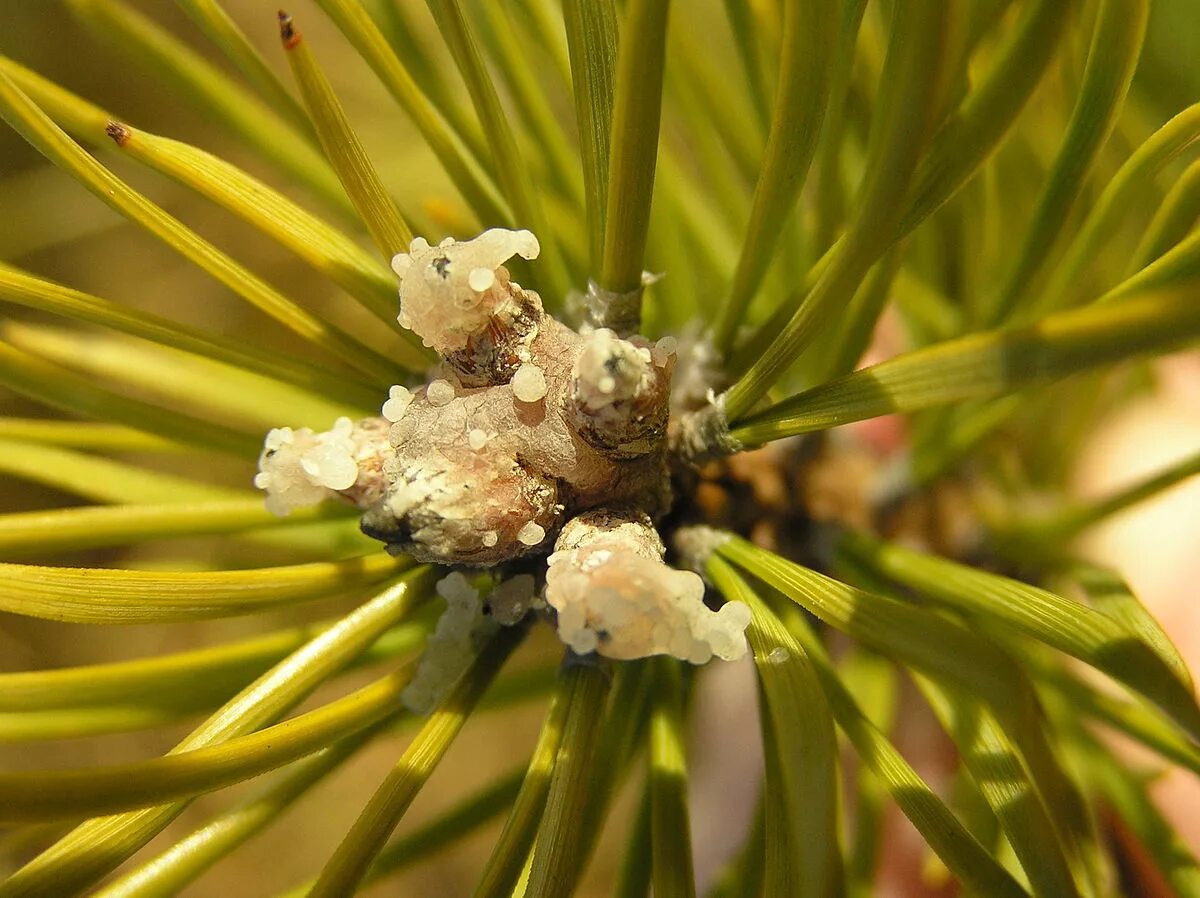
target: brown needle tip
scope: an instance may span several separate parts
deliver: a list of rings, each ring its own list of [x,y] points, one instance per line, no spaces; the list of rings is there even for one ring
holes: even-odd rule
[[[105,127],[105,133],[109,137],[120,147],[124,147],[130,138],[132,131],[125,125],[116,121],[109,121]]]

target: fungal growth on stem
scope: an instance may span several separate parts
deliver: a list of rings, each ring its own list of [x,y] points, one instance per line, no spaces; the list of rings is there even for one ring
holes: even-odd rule
[[[515,282],[505,264],[514,256],[535,260],[540,244],[531,232],[491,229],[468,241],[444,240],[435,247],[420,237],[392,261],[400,282],[400,321],[442,356],[423,387],[392,386],[378,416],[355,423],[342,418],[326,433],[281,428],[269,433],[256,484],[267,492],[268,509],[280,514],[336,496],[363,508],[362,529],[397,554],[450,566],[494,567],[549,555],[544,581],[545,602],[563,641],[578,653],[629,659],[667,653],[696,663],[744,655],[748,611],[736,603],[713,613],[704,604],[705,586],[697,575],[668,567],[655,525],[670,509],[672,460],[668,436],[676,345],[670,337],[657,343],[607,328],[572,329],[544,312],[540,296]],[[471,588],[457,580],[447,586],[448,617],[441,642],[462,648],[477,620],[464,605]],[[522,573],[499,588],[496,612],[512,623],[534,605],[535,580]]]

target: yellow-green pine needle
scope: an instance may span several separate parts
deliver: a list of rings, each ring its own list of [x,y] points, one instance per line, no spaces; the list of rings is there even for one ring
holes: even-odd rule
[[[24,742],[82,738],[98,734],[117,733],[164,727],[215,709],[263,671],[332,625],[328,622],[274,633],[212,649],[210,658],[194,659],[190,656],[207,650],[144,660],[144,666],[127,677],[131,695],[112,697],[115,682],[127,671],[120,662],[45,672],[22,672],[7,675],[20,687],[57,689],[67,682],[78,684],[89,672],[107,678],[95,692],[108,698],[70,703],[67,696],[58,708],[52,701],[42,708],[0,712],[0,742]],[[412,654],[425,644],[434,616],[420,613],[413,620],[392,628],[348,665],[346,672]],[[522,699],[533,690],[526,684],[516,683],[507,690],[500,705]],[[156,664],[166,673],[165,684],[144,682]],[[213,682],[199,681],[183,665],[194,660],[197,674],[214,673]],[[90,690],[76,688],[80,695]]]
[[[397,253],[407,251],[414,235],[395,202],[384,186],[326,77],[289,15],[280,12],[280,34],[289,64],[326,155],[372,236],[381,254],[388,262]]]
[[[618,294],[631,293],[641,286],[659,139],[669,0],[630,0],[625,11],[615,79],[604,229],[604,252],[597,279],[601,288]]]
[[[561,743],[568,711],[580,682],[560,671],[554,696],[541,730],[520,789],[503,829],[494,846],[474,892],[474,898],[507,898],[512,894],[522,868],[532,849],[549,790],[549,786]]]
[[[1200,218],[1200,159],[1191,163],[1172,185],[1145,231],[1126,269],[1125,276],[1129,277],[1156,261],[1181,242],[1196,226]]]
[[[349,293],[378,318],[407,338],[407,357],[401,360],[413,370],[422,370],[433,358],[416,337],[396,324],[397,301],[395,276],[345,235],[230,163],[189,145],[110,122],[107,133],[125,152],[182,184],[197,191],[257,227]]]
[[[571,681],[571,696],[558,755],[551,778],[546,805],[533,854],[528,886],[524,894],[544,898],[570,898],[587,857],[581,833],[584,829],[583,818],[595,786],[595,778],[599,772],[592,763],[596,757],[597,737],[605,720],[604,708],[609,689],[609,672],[591,663],[569,663],[562,676]]]
[[[1072,503],[1058,511],[1045,517],[1015,524],[1012,535],[1021,540],[1052,540],[1056,542],[1066,542],[1083,531],[1151,498],[1183,481],[1200,474],[1200,453],[1188,456],[1158,472],[1096,500]]]
[[[1039,641],[1087,663],[1155,702],[1194,737],[1200,740],[1200,709],[1192,692],[1191,676],[1181,677],[1149,645],[1131,636],[1127,628],[1102,612],[1036,587],[945,559],[873,540],[861,534],[845,536],[841,544],[871,571],[917,591],[935,602]]]
[[[333,702],[285,721],[214,745],[170,753],[155,759],[96,767],[0,774],[0,820],[34,820],[91,817],[133,810],[216,790],[259,775],[310,754],[398,712],[401,696],[411,676],[407,667]]]
[[[0,417],[0,440],[15,440],[70,448],[117,452],[133,452],[170,454],[191,450],[183,444],[163,439],[122,425],[37,418]]]
[[[136,707],[200,707],[219,703],[271,667],[336,624],[337,620],[326,620],[216,645],[168,654],[50,670],[22,671],[0,674],[0,710],[16,712],[119,704],[122,700]],[[417,648],[427,635],[432,614],[420,613],[387,631],[375,644],[356,659],[356,663],[369,664],[400,655]]]
[[[764,799],[767,803],[765,879],[767,894],[783,893],[819,898],[839,893],[843,887],[838,838],[838,764],[832,717],[808,652],[796,641],[770,609],[725,562],[718,558],[709,561],[709,571],[728,599],[747,603],[753,615],[747,633],[753,652],[763,704],[764,746],[775,755],[767,765]],[[802,715],[796,714],[797,707],[806,709]]]
[[[348,510],[332,505],[298,511],[282,519],[266,511],[261,498],[153,505],[125,505],[61,509],[0,514],[0,559],[132,544],[159,539],[234,533],[268,527],[291,526],[328,518],[344,518]]]
[[[751,102],[764,130],[768,127],[770,115],[770,101],[769,78],[762,44],[756,31],[756,14],[749,4],[735,0],[724,0],[725,15],[728,20],[740,62],[745,72]],[[788,42],[785,36],[783,43],[786,48]],[[781,68],[785,66],[786,62],[781,64]]]
[[[341,898],[354,893],[398,822],[444,755],[488,686],[524,633],[521,627],[512,627],[495,635],[449,694],[427,720],[393,769],[373,795],[321,873],[309,894],[311,898]]]
[[[102,35],[109,38],[128,61],[146,67],[149,74],[169,84],[175,97],[185,98],[213,121],[226,128],[251,149],[275,164],[292,179],[307,187],[333,208],[349,214],[349,206],[335,176],[303,134],[296,131],[242,85],[223,73],[185,43],[151,20],[118,0],[69,0],[71,9]]]
[[[709,127],[717,134],[743,180],[753,183],[757,179],[765,145],[766,133],[747,103],[748,97],[739,79],[729,77],[727,68],[721,65],[712,52],[706,34],[688,29],[675,29],[674,34],[678,40],[678,55],[672,56],[672,74],[678,58],[680,94],[684,98],[690,93],[699,97],[701,103],[693,105],[697,112],[707,112],[705,120],[696,123],[700,127]]]
[[[1187,286],[1052,315],[1034,325],[980,333],[909,352],[795,396],[753,417],[732,431],[745,446],[756,446],[772,440],[895,412],[908,412],[1009,393],[1143,353],[1165,351],[1200,336],[1200,308]]]
[[[175,753],[211,746],[254,731],[274,721],[371,646],[384,633],[410,613],[427,596],[427,573],[419,573],[379,594],[271,668],[222,707],[176,746]],[[71,894],[88,888],[145,845],[186,807],[186,801],[84,822],[0,885],[0,897],[29,894]],[[389,701],[394,710],[399,693]]]
[[[976,88],[967,95],[957,111],[931,138],[928,152],[919,165],[892,240],[902,239],[952,196],[973,176],[1001,143],[1055,58],[1054,52],[1067,27],[1074,5],[1056,0],[1035,0],[1025,5],[1024,12],[1004,42],[997,59]],[[844,237],[828,249],[811,267],[801,287],[788,302],[781,303],[776,310],[734,354],[729,368],[736,373],[747,370],[787,324],[796,306],[811,292],[841,249]]]
[[[844,179],[846,112],[850,77],[854,61],[857,40],[867,0],[850,0],[840,4],[841,9],[836,47],[833,56],[828,106],[814,162],[815,169],[813,244],[817,250],[824,251],[833,244],[838,229],[843,225],[847,200]]]
[[[837,321],[837,333],[831,336],[827,347],[815,348],[813,354],[817,360],[815,382],[825,382],[844,375],[853,370],[868,348],[891,294],[892,287],[903,253],[903,244],[895,244],[873,267],[857,289],[841,321]]]
[[[291,94],[263,57],[233,20],[218,0],[175,0],[176,3],[220,50],[270,105],[276,111],[287,118],[305,136],[311,138],[311,124],[302,106]]]
[[[260,439],[252,434],[159,407],[95,386],[91,380],[5,343],[0,343],[0,383],[19,393],[37,401],[75,414],[128,425],[171,440],[251,458],[257,455],[261,447]]]
[[[614,0],[563,0],[563,14],[570,53],[570,63],[584,185],[590,266],[589,271],[599,271],[602,264],[605,242],[610,141],[618,40],[617,14]]]
[[[1186,282],[1190,287],[1200,280],[1200,229],[1192,231],[1189,235],[1161,257],[1099,298],[1096,302],[1106,303],[1144,291],[1168,287]]]
[[[253,491],[221,487],[187,478],[53,446],[6,438],[0,440],[0,472],[102,503],[153,503],[198,502],[253,498]]]
[[[576,154],[567,138],[566,130],[554,111],[537,65],[540,59],[528,53],[512,21],[512,11],[504,4],[483,4],[479,12],[483,16],[482,31],[489,55],[503,76],[519,114],[529,129],[531,141],[543,153],[549,176],[554,182],[559,194],[576,207],[585,202]]]
[[[317,396],[274,379],[149,342],[70,328],[46,327],[16,321],[0,324],[0,334],[12,347],[121,394],[137,395],[156,408],[162,406],[246,434],[261,446],[261,432],[283,420],[293,425],[315,423],[322,430],[343,414],[360,417],[376,410],[379,401],[354,405]],[[247,393],[230,393],[234,385],[245,385]]]
[[[644,660],[621,663],[612,674],[614,684],[609,697],[601,732],[592,757],[596,770],[591,779],[591,790],[584,812],[578,850],[582,865],[586,867],[616,793],[628,774],[635,755],[643,746],[646,736],[652,678],[649,661]]]
[[[491,226],[512,223],[512,215],[492,181],[474,155],[421,90],[359,0],[317,0],[318,4],[348,38],[417,127],[433,152],[480,221]]]
[[[358,407],[370,407],[378,403],[378,393],[349,378],[281,354],[270,352],[229,337],[218,338],[191,327],[109,300],[66,287],[0,263],[0,301],[14,303],[80,321],[111,328],[124,333],[283,381]]]
[[[1090,605],[1117,621],[1136,639],[1150,647],[1173,673],[1178,680],[1194,692],[1193,677],[1181,654],[1159,622],[1133,592],[1128,584],[1115,571],[1080,563],[1069,570],[1069,577],[1080,585]]]
[[[1062,0],[1032,0],[1024,4],[1019,17],[997,50],[996,60],[932,140],[926,157],[919,166],[905,212],[897,227],[896,239],[907,235],[962,187],[995,152],[1056,58],[1055,52],[1066,32],[1076,5]]]
[[[889,244],[937,104],[942,76],[942,53],[950,16],[948,7],[898,0],[892,18],[892,31],[880,87],[881,92],[862,186],[856,201],[857,215],[813,288],[767,349],[726,394],[725,407],[730,422],[745,417],[816,335],[821,324],[842,304],[848,303],[862,278]]]
[[[515,223],[542,235],[539,271],[544,270],[547,283],[553,295],[565,296],[571,285],[555,233],[550,229],[529,168],[523,160],[507,113],[502,106],[494,84],[476,44],[474,36],[458,0],[426,0],[468,89],[477,115],[488,137],[488,144],[499,182],[513,211]]]
[[[696,895],[687,804],[686,728],[684,724],[682,675],[678,660],[671,658],[659,658],[654,660],[654,684],[652,689],[649,731],[650,768],[648,789],[651,799],[652,882],[655,895],[661,898],[692,898]]]
[[[477,159],[486,160],[488,152],[482,130],[473,110],[447,75],[442,59],[432,57],[435,45],[427,40],[420,23],[413,22],[419,3],[369,2],[369,13],[374,18],[396,57],[400,59],[411,76],[471,150]]]
[[[613,894],[614,898],[647,898],[651,885],[653,860],[652,835],[652,807],[649,789],[643,789],[642,798],[628,834]]]
[[[1083,79],[1074,112],[1031,221],[1023,231],[1021,244],[1014,262],[1005,275],[994,299],[989,300],[986,321],[990,324],[1006,320],[1020,304],[1030,301],[1025,292],[1047,260],[1061,235],[1069,214],[1095,158],[1113,130],[1132,79],[1145,35],[1149,12],[1149,0],[1101,0]]]
[[[854,821],[852,830],[845,838],[847,894],[856,898],[870,898],[876,891],[889,796],[887,784],[873,771],[876,766],[864,761],[856,766],[851,784],[846,791],[847,818]],[[885,738],[895,724],[898,694],[898,678],[894,665],[871,652],[851,649],[841,660],[834,672],[852,706],[869,725],[865,731]],[[800,639],[812,632],[805,621],[796,622],[797,612],[789,607],[780,616],[790,622],[790,631]],[[822,674],[822,683],[832,710],[838,699]],[[937,839],[925,837],[939,862],[942,852],[933,847]],[[948,828],[954,833],[964,828],[949,814],[952,823]],[[900,790],[896,804],[904,810],[906,794]],[[841,728],[846,711],[835,711],[834,716]],[[922,785],[915,782],[910,794],[921,795]],[[810,657],[820,654],[816,649],[809,649]],[[814,657],[814,665],[820,670],[821,662]],[[878,753],[886,758],[887,748]],[[968,873],[962,879],[972,876],[968,865]]]
[[[963,763],[1001,824],[1020,861],[1034,895],[1077,898],[1083,894],[1060,840],[1063,834],[1056,829],[1021,754],[1004,724],[975,698],[918,676],[917,681],[944,727],[956,742]]]
[[[385,384],[394,382],[397,368],[391,361],[378,355],[347,334],[304,310],[109,172],[63,132],[4,73],[0,71],[0,115],[40,152],[69,173],[109,206],[144,228],[196,264],[234,292],[306,339],[340,357],[352,366]]]
[[[490,822],[512,804],[521,784],[523,771],[516,770],[481,789],[411,832],[389,843],[370,866],[364,879],[364,885],[369,885],[428,857]],[[313,879],[281,894],[276,898],[305,898],[317,880]]]
[[[1148,789],[1152,779],[1130,769],[1125,759],[1118,760],[1109,749],[1080,727],[1071,727],[1073,747],[1084,752],[1079,768],[1093,788],[1105,796],[1107,802],[1133,832],[1177,895],[1187,898],[1200,895],[1200,867],[1190,847],[1174,826],[1163,817]],[[1064,708],[1061,712],[1069,716],[1072,709]]]
[[[1200,748],[1159,712],[1144,702],[1124,700],[1095,689],[1093,684],[1085,683],[1058,665],[1050,664],[1028,652],[1025,657],[1043,692],[1061,694],[1076,714],[1090,719],[1141,744],[1166,760],[1200,776]]]
[[[1063,260],[1055,268],[1044,289],[1029,307],[1033,313],[1069,306],[1078,301],[1078,283],[1086,270],[1128,218],[1131,207],[1155,190],[1154,179],[1161,170],[1200,139],[1200,104],[1194,104],[1175,116],[1138,147],[1109,181],[1066,250]],[[1135,273],[1174,245],[1173,241],[1149,259],[1129,265],[1129,274]]]
[[[760,284],[776,248],[785,223],[802,188],[817,147],[817,142],[829,97],[831,67],[838,26],[837,4],[824,0],[786,0],[783,11],[783,45],[771,127],[734,281],[715,324],[714,342],[722,356],[730,351],[747,309]]]
[[[160,854],[111,883],[95,894],[95,898],[162,898],[177,894],[221,860],[254,836],[275,822],[290,806],[347,760],[381,728],[376,725],[292,764],[275,781],[248,800],[218,815]]]
[[[366,588],[404,570],[406,562],[380,553],[342,561],[232,571],[160,573],[151,571],[54,567],[0,563],[0,611],[66,622],[102,624],[125,624],[180,621],[240,615]]]

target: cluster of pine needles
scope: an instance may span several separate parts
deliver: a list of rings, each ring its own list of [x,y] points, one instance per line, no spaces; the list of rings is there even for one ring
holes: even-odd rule
[[[1128,853],[1177,895],[1200,895],[1200,866],[1148,797],[1148,776],[1110,748],[1112,731],[1146,747],[1159,764],[1200,772],[1200,714],[1190,673],[1169,638],[1116,572],[1078,557],[1073,541],[1089,527],[1199,471],[1200,454],[1094,503],[1026,501],[1057,494],[1096,424],[1153,380],[1147,359],[1200,338],[1200,164],[1187,156],[1200,138],[1200,104],[1164,110],[1150,78],[1139,78],[1150,0],[726,0],[426,0],[318,0],[279,18],[280,50],[264,54],[216,0],[175,0],[195,27],[169,29],[120,0],[65,0],[65,9],[121,54],[126,67],[241,150],[256,175],[200,147],[151,132],[9,58],[0,58],[0,119],[99,200],[254,307],[260,327],[290,330],[295,348],[188,324],[0,263],[1,324],[0,385],[66,417],[0,418],[0,472],[82,500],[71,507],[1,514],[0,629],[22,616],[87,627],[85,639],[120,647],[122,624],[175,624],[291,612],[290,625],[184,651],[82,666],[0,673],[0,742],[41,743],[196,724],[169,753],[137,761],[0,773],[0,896],[160,896],[184,891],[374,741],[406,730],[406,747],[348,832],[329,832],[327,851],[286,895],[346,896],[502,819],[474,895],[572,895],[606,826],[628,842],[613,895],[694,896],[687,767],[693,688],[712,671],[665,660],[520,665],[528,627],[495,636],[429,718],[406,716],[399,699],[436,616],[435,569],[387,554],[359,534],[352,510],[332,505],[276,520],[249,486],[266,427],[374,415],[390,384],[419,381],[432,356],[396,323],[396,281],[387,264],[415,235],[469,237],[487,227],[527,227],[541,238],[543,258],[518,274],[556,312],[589,283],[622,294],[644,283],[644,333],[710,341],[722,378],[714,386],[732,437],[744,450],[902,412],[905,442],[890,458],[902,502],[957,488],[970,538],[946,549],[831,524],[805,559],[789,559],[734,533],[702,562],[713,593],[750,605],[764,764],[756,811],[712,896],[872,895],[882,808],[893,801],[928,843],[931,871],[982,897],[1128,895]],[[546,706],[532,759],[439,816],[392,834],[474,712],[520,703]],[[262,233],[338,299],[320,310],[299,303],[145,195],[156,187],[153,170]],[[331,21],[396,103],[372,114],[403,117],[431,152],[427,171],[366,150],[324,72],[348,51],[305,40],[303,18]],[[944,782],[928,784],[895,746],[898,685],[907,678],[956,750]],[[262,776],[253,790],[173,845],[141,851],[198,797]],[[196,557],[171,569],[120,561],[141,543],[187,537]],[[431,202],[398,202],[385,183],[448,185]],[[903,352],[855,371],[881,328]],[[102,568],[37,563],[96,549],[116,561]],[[219,565],[213,542],[280,563]],[[641,795],[631,819],[609,811],[622,786]],[[427,6],[444,46],[432,46],[416,6]],[[262,870],[261,894],[287,887]]]

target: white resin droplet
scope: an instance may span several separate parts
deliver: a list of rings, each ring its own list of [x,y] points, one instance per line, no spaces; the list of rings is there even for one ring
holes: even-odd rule
[[[350,418],[338,418],[331,430],[321,433],[305,428],[294,430],[290,428],[273,429],[267,435],[254,484],[267,492],[266,507],[274,514],[285,515],[297,508],[317,504],[326,498],[328,490],[341,491],[354,485],[358,476],[357,456],[360,448],[353,437],[354,428]]]
[[[487,435],[483,430],[477,428],[471,430],[468,434],[468,443],[471,449],[475,451],[481,450],[486,444],[488,440]]]
[[[427,388],[426,397],[430,404],[435,407],[442,407],[449,404],[455,397],[456,393],[453,385],[448,381],[442,379],[438,379],[431,382]]]
[[[479,293],[483,293],[492,287],[496,280],[494,271],[486,268],[476,268],[471,270],[468,276],[468,284],[472,290]]]
[[[498,533],[494,530],[488,530],[482,536],[482,542],[484,546],[490,548],[495,546],[498,542]]]
[[[400,420],[411,403],[414,395],[405,387],[396,384],[389,389],[389,398],[383,405],[381,411],[382,416],[390,422],[394,423]]]
[[[425,344],[443,353],[461,350],[472,337],[482,332],[498,309],[510,299],[510,291],[498,288],[509,279],[503,264],[514,255],[527,259],[535,259],[541,247],[532,232],[492,228],[468,241],[444,240],[435,248],[420,238],[414,239],[407,254],[399,254],[393,259],[392,268],[400,277],[401,307],[398,322],[418,334]]]
[[[514,395],[519,401],[530,403],[540,401],[546,396],[547,386],[544,374],[540,368],[535,365],[527,363],[522,365],[513,376],[511,383]]]
[[[538,544],[545,538],[546,532],[544,528],[533,521],[529,521],[522,526],[517,535],[517,540],[524,545],[532,547]]]

